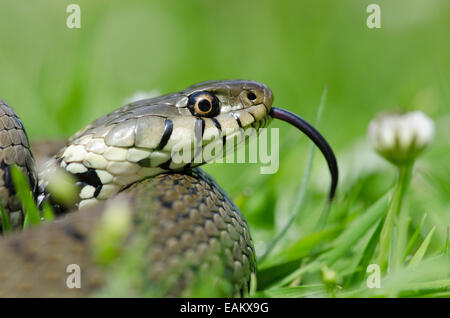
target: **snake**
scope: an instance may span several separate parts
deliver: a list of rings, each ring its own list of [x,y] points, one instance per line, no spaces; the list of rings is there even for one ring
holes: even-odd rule
[[[35,158],[23,124],[14,110],[4,101],[0,99],[0,195],[12,232],[0,239],[0,297],[86,297],[102,295],[125,296],[188,297],[201,287],[225,297],[247,296],[257,269],[255,250],[249,227],[241,211],[215,181],[199,167],[231,152],[267,127],[273,119],[279,119],[295,126],[311,138],[325,156],[332,178],[328,200],[334,197],[338,179],[338,170],[335,155],[324,137],[303,118],[285,109],[272,107],[273,93],[265,84],[249,80],[223,80],[198,83],[178,92],[132,102],[99,118],[75,134],[38,172]],[[52,222],[46,221],[22,230],[25,217],[24,207],[15,188],[11,168],[16,165],[24,174],[37,207],[51,206],[56,216]],[[76,197],[70,204],[58,200],[49,189],[59,171],[73,178]],[[97,248],[103,236],[109,244],[109,238],[120,237],[112,248],[112,256],[106,262]],[[80,269],[78,281],[74,286],[69,286],[70,263]]]

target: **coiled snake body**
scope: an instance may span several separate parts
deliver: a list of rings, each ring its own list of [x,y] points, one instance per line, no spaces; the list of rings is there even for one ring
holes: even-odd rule
[[[50,202],[58,212],[67,210],[48,193],[47,187],[58,169],[62,168],[76,178],[79,193],[73,210],[81,210],[65,214],[55,221],[12,234],[0,241],[0,296],[96,296],[103,291],[114,290],[114,264],[128,262],[128,258],[136,257],[126,292],[111,295],[136,296],[189,296],[205,275],[215,274],[224,284],[222,296],[242,295],[247,292],[251,275],[256,271],[255,252],[247,223],[239,210],[214,181],[197,167],[225,154],[225,145],[236,138],[243,143],[245,132],[267,126],[272,118],[280,118],[286,121],[284,110],[272,109],[273,93],[264,85],[253,81],[231,80],[200,83],[177,93],[134,102],[100,118],[71,138],[68,143],[47,165],[38,178],[33,157],[20,119],[4,101],[0,102],[0,142],[1,148],[0,195],[13,227],[20,228],[23,222],[23,212],[12,183],[10,167],[15,164],[25,172],[38,203]],[[108,211],[120,203],[124,205],[131,222],[122,240],[119,256],[106,265],[95,255],[96,234],[106,221]],[[337,168],[333,153],[322,137],[310,125],[310,134],[326,156],[333,175],[332,195],[337,181]],[[76,264],[81,270],[81,288],[69,288],[67,284],[69,264]],[[182,149],[184,161],[174,157],[177,150]],[[209,147],[217,150],[206,153],[202,151]]]

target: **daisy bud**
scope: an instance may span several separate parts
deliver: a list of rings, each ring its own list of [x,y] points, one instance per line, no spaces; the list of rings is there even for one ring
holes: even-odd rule
[[[378,153],[391,162],[397,165],[405,164],[413,161],[432,140],[434,136],[434,124],[432,120],[423,113],[419,111],[416,111],[403,114],[390,113],[380,115],[371,122],[369,126],[368,133],[371,144]]]
[[[338,279],[338,277],[336,271],[333,270],[328,268],[327,266],[323,266],[321,269],[321,273],[323,282],[328,285],[334,285],[337,283]]]
[[[106,265],[118,256],[123,243],[132,227],[131,211],[128,202],[124,201],[118,201],[121,199],[115,199],[107,206],[100,222],[97,226],[92,239],[92,245],[94,257],[99,264]]]

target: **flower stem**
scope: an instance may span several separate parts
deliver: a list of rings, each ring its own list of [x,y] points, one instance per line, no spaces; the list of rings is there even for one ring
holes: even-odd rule
[[[399,175],[388,210],[380,236],[380,249],[378,261],[382,272],[386,272],[389,267],[389,260],[391,252],[392,235],[394,230],[396,219],[400,212],[404,195],[409,184],[412,172],[412,164],[407,164],[398,166]]]

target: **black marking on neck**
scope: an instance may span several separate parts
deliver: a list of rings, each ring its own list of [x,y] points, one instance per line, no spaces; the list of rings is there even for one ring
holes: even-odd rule
[[[87,172],[74,174],[77,179],[81,182],[83,183],[83,182],[93,186],[96,187],[100,185],[103,185],[100,179],[97,174],[95,169],[91,168],[88,168]]]
[[[171,161],[172,163],[172,158],[168,158],[170,159],[165,162],[159,165],[160,168],[166,170],[171,170],[170,167]]]
[[[94,197],[97,197],[100,193],[102,189],[102,186],[98,186],[95,188]]]
[[[159,150],[163,149],[167,143],[173,131],[173,123],[171,119],[167,118],[165,120],[165,125],[163,135],[159,144],[157,148],[155,149]]]
[[[103,186],[103,184],[98,176],[96,172],[96,169],[90,168],[87,169],[89,170],[83,173],[74,174],[74,175],[77,179],[80,182],[78,183],[82,188],[85,186],[90,185],[94,187],[95,189],[94,196],[97,197],[101,190]]]
[[[219,136],[222,132],[222,128],[220,122],[215,118],[211,118],[211,119],[216,127],[219,131]]]

